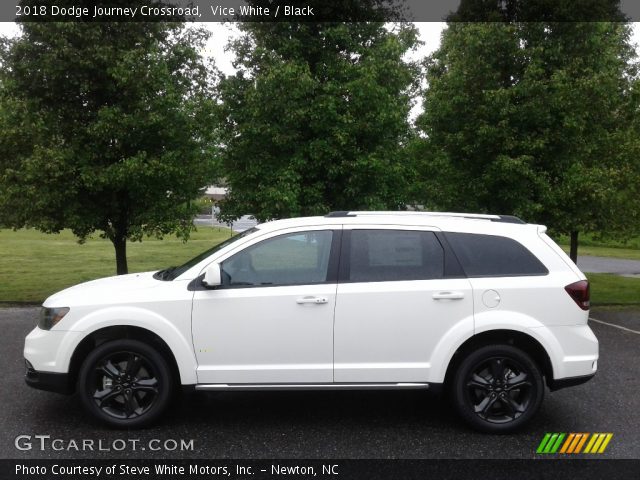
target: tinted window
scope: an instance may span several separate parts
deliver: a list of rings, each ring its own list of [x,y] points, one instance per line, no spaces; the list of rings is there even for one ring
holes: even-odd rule
[[[444,255],[442,247],[432,232],[389,230],[352,230],[351,237],[349,280],[353,282],[370,282],[412,280],[443,278]]]
[[[498,236],[462,233],[446,233],[447,240],[451,245],[465,272],[469,277],[496,276],[544,275],[549,272],[544,265],[527,249],[520,243],[512,239]]]
[[[228,286],[299,285],[304,284],[322,283],[326,281],[332,240],[332,231],[312,231],[279,236],[269,239],[247,248],[228,259],[222,263],[223,285]]]
[[[253,233],[259,229],[253,228],[245,231],[228,239],[198,255],[179,267],[169,269],[167,276],[161,279],[168,280],[173,280],[201,261],[210,256],[214,253],[231,244]]]

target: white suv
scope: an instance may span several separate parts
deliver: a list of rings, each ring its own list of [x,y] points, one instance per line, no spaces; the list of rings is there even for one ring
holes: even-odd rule
[[[588,325],[589,285],[583,274],[545,232],[546,228],[506,216],[415,212],[334,212],[324,217],[296,218],[265,223],[236,236],[176,268],[95,280],[62,291],[46,299],[38,326],[25,338],[26,382],[33,387],[67,393],[76,390],[88,411],[111,425],[128,428],[147,424],[158,417],[180,385],[211,391],[273,389],[425,389],[438,392],[446,385],[462,418],[477,429],[492,432],[510,431],[525,424],[540,407],[546,383],[551,390],[582,383],[593,377],[597,368],[598,342]]]

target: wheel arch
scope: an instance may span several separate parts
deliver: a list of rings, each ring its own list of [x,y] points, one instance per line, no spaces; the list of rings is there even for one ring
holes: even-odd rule
[[[462,360],[469,353],[484,346],[494,344],[501,344],[510,345],[520,349],[529,355],[539,367],[544,377],[547,384],[553,381],[553,366],[550,357],[543,345],[536,339],[530,335],[521,331],[505,329],[496,329],[482,332],[472,336],[462,343],[456,350],[448,363],[444,379],[444,384],[449,386],[457,368]]]
[[[177,360],[172,350],[166,341],[156,333],[148,329],[142,327],[130,325],[115,325],[101,328],[91,332],[84,337],[77,345],[70,358],[68,371],[69,377],[69,384],[75,388],[81,366],[84,361],[92,350],[106,342],[121,339],[134,339],[145,343],[155,348],[167,361],[171,370],[172,375],[178,384],[183,383],[184,377]]]

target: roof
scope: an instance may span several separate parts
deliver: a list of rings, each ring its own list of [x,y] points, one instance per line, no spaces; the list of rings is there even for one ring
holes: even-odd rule
[[[416,216],[416,215],[432,217],[449,217],[473,219],[480,219],[506,223],[515,223],[522,224],[526,223],[517,217],[509,215],[476,214],[466,213],[440,212],[415,211],[334,211],[326,215],[326,217],[346,217],[369,216]]]
[[[291,218],[271,221],[258,225],[260,229],[269,231],[302,226],[327,225],[386,225],[431,227],[447,231],[452,231],[505,234],[520,232],[533,228],[537,230],[539,226],[528,224],[514,216],[442,212],[376,211],[342,211],[340,212],[332,212],[325,216]]]

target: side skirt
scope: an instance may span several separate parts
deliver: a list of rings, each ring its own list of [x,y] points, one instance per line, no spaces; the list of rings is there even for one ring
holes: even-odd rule
[[[325,384],[196,384],[195,390],[210,391],[287,391],[297,390],[301,391],[306,390],[383,390],[406,389],[437,390],[437,385],[425,383],[329,383]]]

